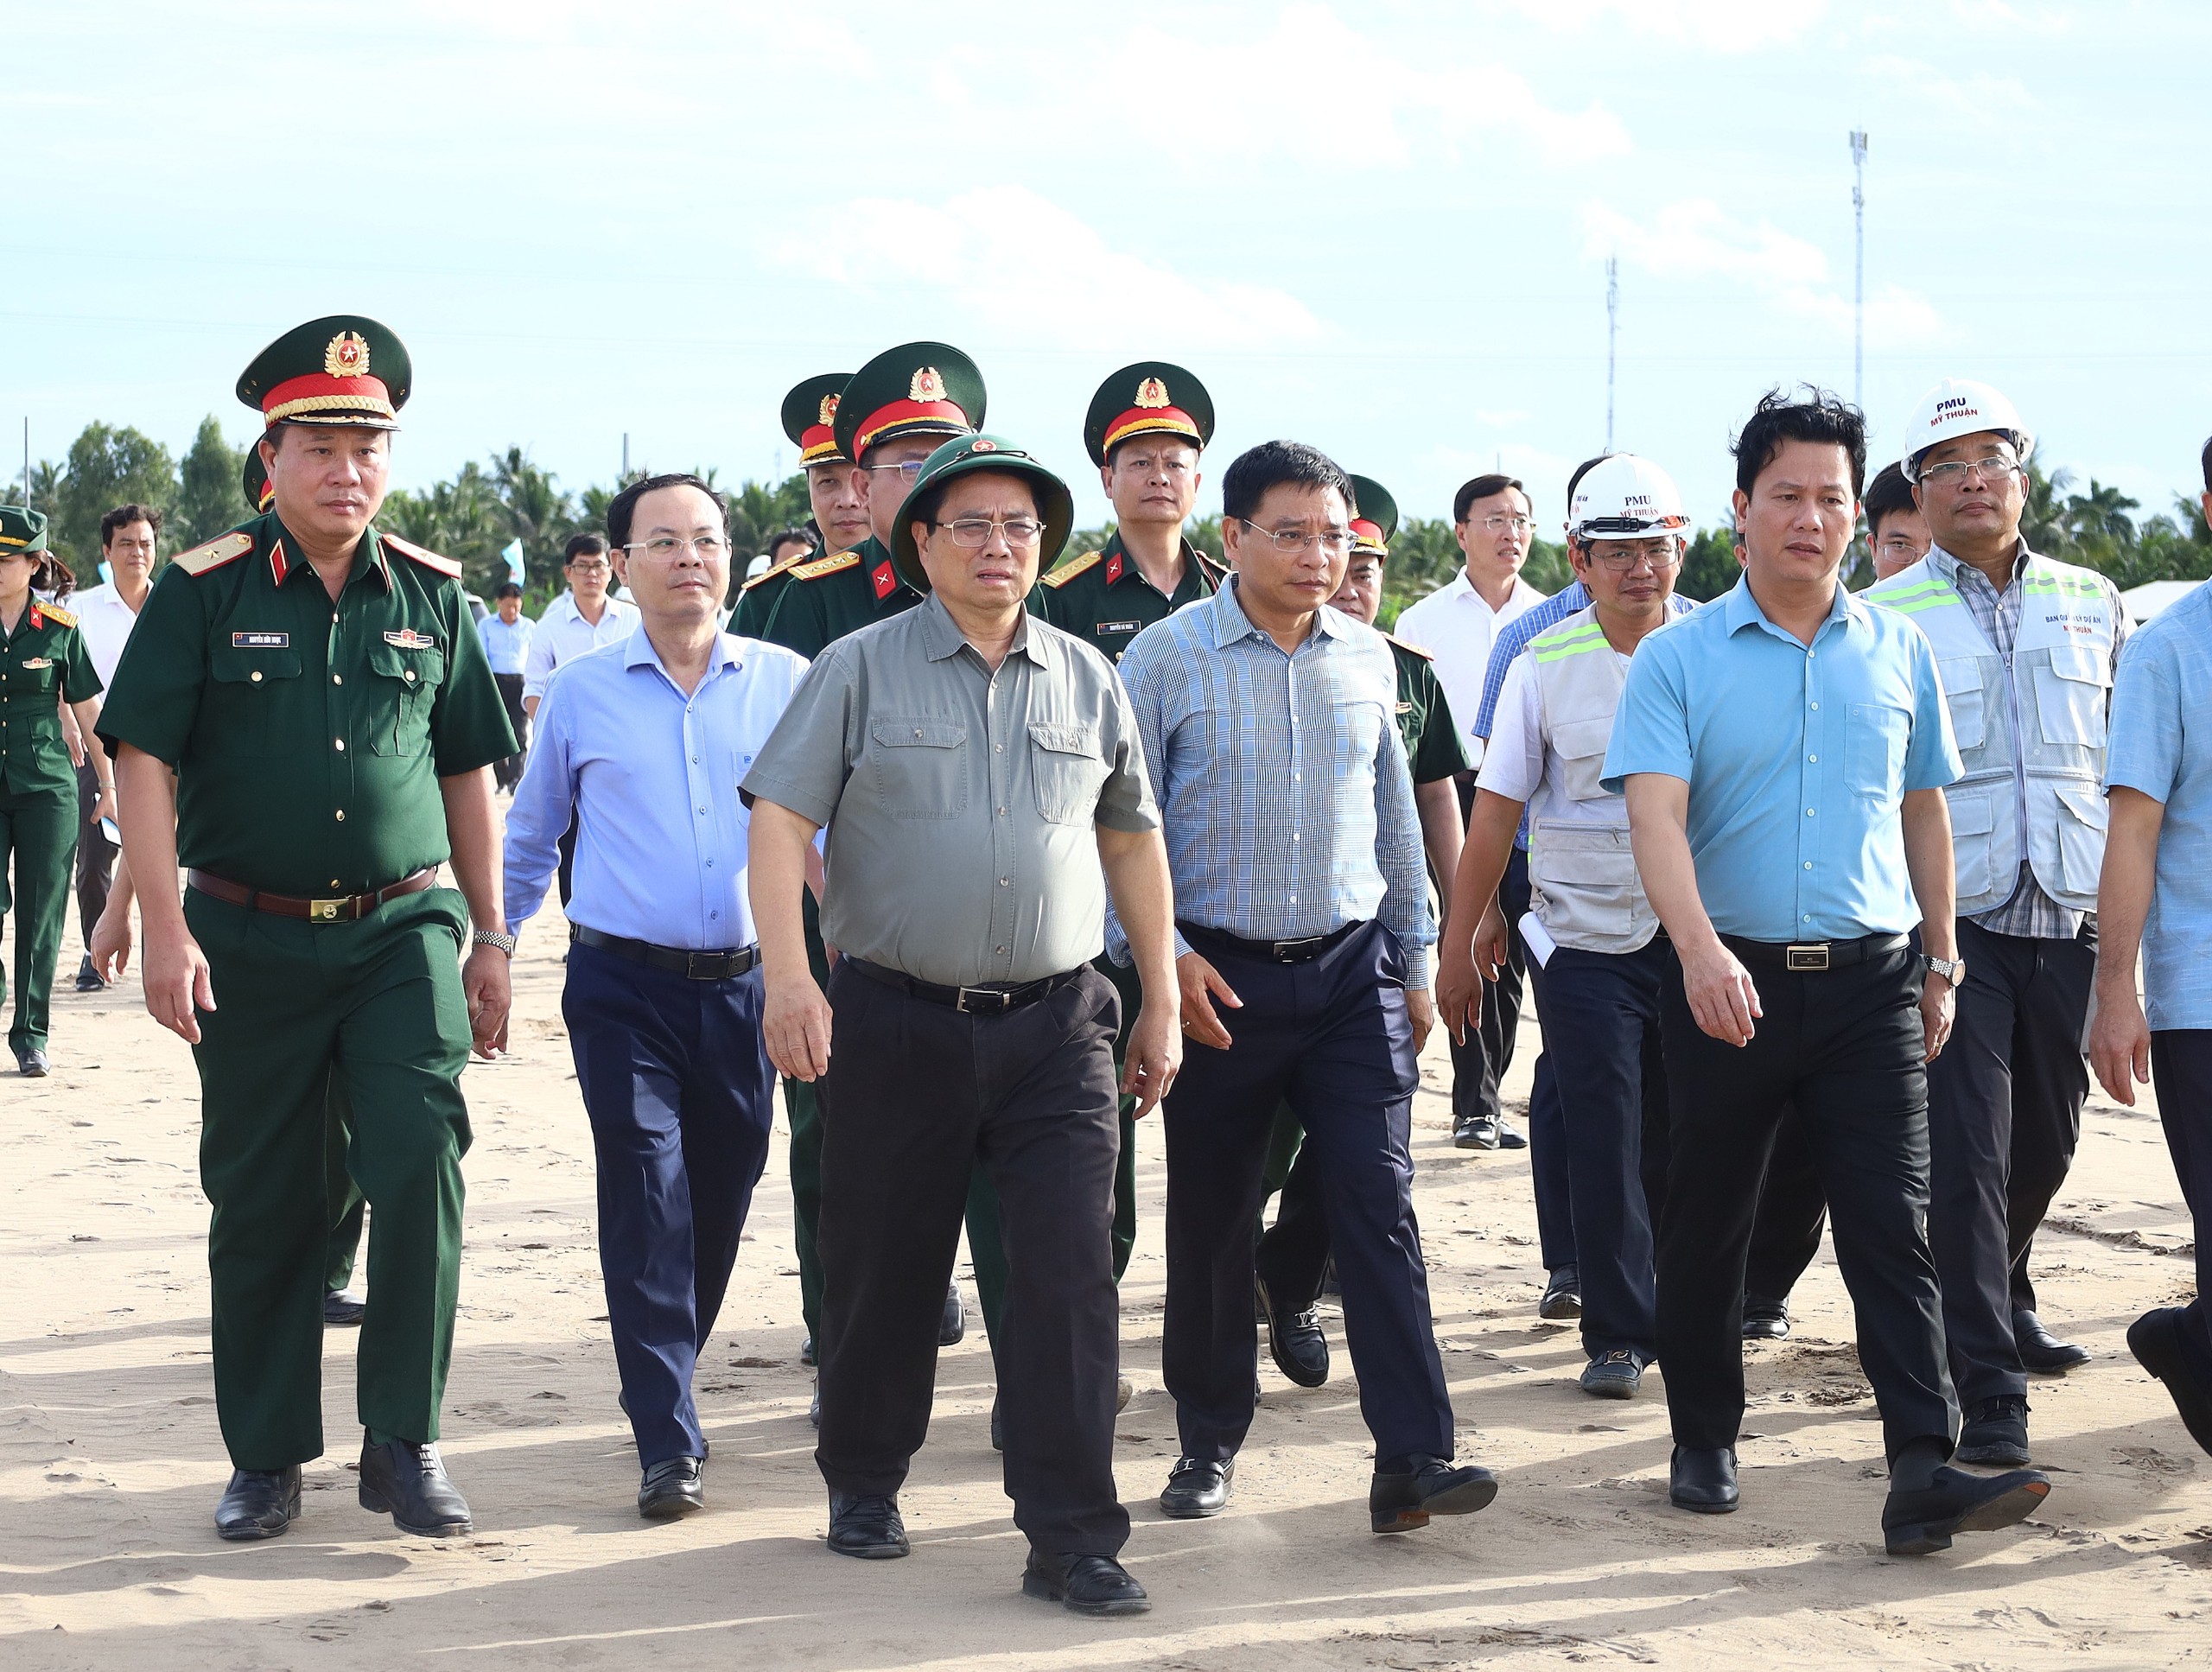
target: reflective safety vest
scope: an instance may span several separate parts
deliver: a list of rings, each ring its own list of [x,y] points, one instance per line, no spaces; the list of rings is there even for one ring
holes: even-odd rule
[[[1641,885],[1630,844],[1625,796],[1605,791],[1600,783],[1612,727],[1625,682],[1625,669],[1605,638],[1592,605],[1531,639],[1527,646],[1540,692],[1546,742],[1558,759],[1560,778],[1548,785],[1554,794],[1575,804],[1582,817],[1572,821],[1532,811],[1529,855],[1533,912],[1554,940],[1562,946],[1617,955],[1636,951],[1650,942],[1660,925]]]
[[[2108,592],[2094,572],[2024,552],[2015,579],[2024,591],[2015,648],[2010,659],[1999,653],[1956,588],[1927,556],[1861,595],[1910,616],[1930,639],[1965,774],[1947,790],[1955,842],[1957,915],[1968,918],[2002,906],[2017,887],[2023,824],[2027,835],[2026,861],[2041,888],[2056,903],[2078,911],[2094,911],[2108,811],[2101,789],[2116,622]]]

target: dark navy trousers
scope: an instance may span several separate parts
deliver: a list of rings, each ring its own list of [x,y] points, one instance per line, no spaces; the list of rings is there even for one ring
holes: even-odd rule
[[[715,1324],[732,1273],[753,1189],[763,1170],[769,1144],[773,1078],[761,1033],[762,973],[722,981],[696,981],[576,943],[570,947],[563,1008],[596,1151],[601,1259],[620,1379],[642,1466],[706,1451],[691,1390],[695,1363]]]
[[[1590,1357],[1625,1348],[1649,1364],[1657,1353],[1654,1232],[1664,1197],[1668,1154],[1668,1088],[1660,1033],[1661,995],[1670,956],[1668,942],[1657,938],[1633,953],[1607,954],[1561,946],[1552,954],[1536,993],[1544,1034],[1564,1047],[1555,1053],[1583,1305],[1581,1342]]]
[[[1167,1151],[1167,1287],[1163,1358],[1166,1386],[1175,1401],[1182,1453],[1203,1460],[1233,1457],[1253,1416],[1256,1351],[1253,1224],[1262,1205],[1263,1165],[1276,1108],[1287,1101],[1304,1128],[1318,1176],[1344,1300],[1346,1338],[1377,1460],[1388,1464],[1415,1453],[1449,1459],[1454,1451],[1453,1419],[1433,1328],[1428,1287],[1411,1196],[1410,1109],[1418,1075],[1405,995],[1406,956],[1387,927],[1360,924],[1316,959],[1287,965],[1236,950],[1219,937],[1184,927],[1195,950],[1214,964],[1243,1005],[1219,1012],[1234,1042],[1226,1052],[1192,1043],[1163,1107]]]
[[[2200,1375],[2212,1375],[2212,1030],[2162,1029],[2152,1033],[2152,1069],[2159,1113],[2177,1177],[2195,1228],[2197,1296],[2184,1307],[2183,1339]]]

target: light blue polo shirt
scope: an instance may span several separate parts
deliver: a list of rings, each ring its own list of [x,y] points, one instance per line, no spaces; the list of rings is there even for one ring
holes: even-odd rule
[[[2114,677],[2106,767],[2106,786],[2132,788],[2164,804],[2152,896],[2144,939],[2146,1016],[2152,1030],[2212,1029],[2212,962],[2204,953],[2212,929],[2212,732],[2204,717],[2212,714],[2212,586],[2200,585],[2128,638]]]
[[[1764,617],[1745,577],[1732,590],[1647,637],[1632,661],[1605,765],[1604,787],[1618,791],[1627,775],[1650,772],[1688,783],[1688,832],[1703,905],[1719,932],[1768,943],[1838,940],[1910,930],[1922,917],[1907,875],[1900,817],[1904,793],[1950,784],[1962,772],[1929,641],[1907,616],[1861,601],[1839,585],[1831,611],[1808,648]]]

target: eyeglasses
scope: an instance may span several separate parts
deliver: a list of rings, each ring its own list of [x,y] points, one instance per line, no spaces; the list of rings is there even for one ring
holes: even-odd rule
[[[571,562],[567,567],[571,574],[588,576],[597,575],[602,575],[610,573],[610,565],[607,561],[596,560]]]
[[[1592,560],[1611,573],[1625,573],[1647,562],[1656,572],[1676,567],[1681,561],[1681,553],[1672,539],[1662,538],[1639,542],[1630,545],[1624,550],[1592,551]]]
[[[1510,529],[1516,533],[1526,537],[1533,529],[1532,518],[1523,516],[1493,513],[1484,517],[1480,524],[1484,530],[1494,536],[1504,533]]]
[[[1034,519],[1018,518],[998,521],[984,518],[963,518],[946,522],[932,523],[931,527],[949,530],[957,546],[977,550],[986,545],[994,531],[1002,533],[1009,548],[1024,549],[1035,546],[1041,537],[1045,525]]]
[[[1983,481],[1991,481],[2018,471],[2020,467],[2017,459],[2002,453],[1972,461],[1948,461],[1923,467],[1919,476],[1920,482],[1953,487],[1962,486],[1969,472],[1975,473]]]
[[[657,536],[642,542],[626,544],[623,549],[629,551],[643,550],[652,558],[664,561],[671,560],[687,550],[696,551],[702,559],[709,560],[726,555],[730,544],[721,535],[710,533],[686,538],[671,536]]]
[[[1317,544],[1325,554],[1332,557],[1343,555],[1350,550],[1353,537],[1349,528],[1328,528],[1316,533],[1299,529],[1268,530],[1247,518],[1239,517],[1234,519],[1242,524],[1254,534],[1272,544],[1276,551],[1287,555],[1296,555]]]
[[[895,463],[871,464],[862,467],[868,472],[897,472],[910,481],[918,477],[926,460],[911,460]]]

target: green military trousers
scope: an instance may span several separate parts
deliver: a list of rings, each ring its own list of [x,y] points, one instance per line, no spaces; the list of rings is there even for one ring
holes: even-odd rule
[[[232,906],[188,889],[186,919],[209,963],[216,1009],[197,1013],[204,1039],[194,1049],[204,1094],[200,1173],[213,1210],[208,1239],[218,1418],[235,1466],[273,1472],[322,1453],[321,1364],[323,1302],[334,1215],[331,1147],[344,1128],[334,1109],[334,1075],[347,1109],[345,1171],[372,1207],[368,1310],[359,1345],[357,1407],[365,1427],[406,1441],[435,1440],[450,1353],[461,1242],[464,1189],[461,1164],[471,1135],[458,1081],[471,1038],[456,955],[466,938],[467,912],[458,891],[436,887],[386,903],[358,922],[319,925]]]
[[[328,1083],[328,1130],[325,1146],[327,1186],[332,1224],[327,1247],[325,1289],[334,1294],[346,1288],[355,1268],[365,1213],[365,1199],[353,1182],[346,1163],[351,1128],[350,1109],[342,1078],[334,1069]]]
[[[79,824],[78,798],[73,785],[67,792],[0,793],[0,916],[14,906],[17,914],[15,949],[16,1011],[7,1039],[16,1052],[48,1046],[51,994],[56,960],[67,924]],[[0,1001],[4,1001],[7,979],[0,972]],[[11,858],[14,875],[12,891],[7,876]]]

